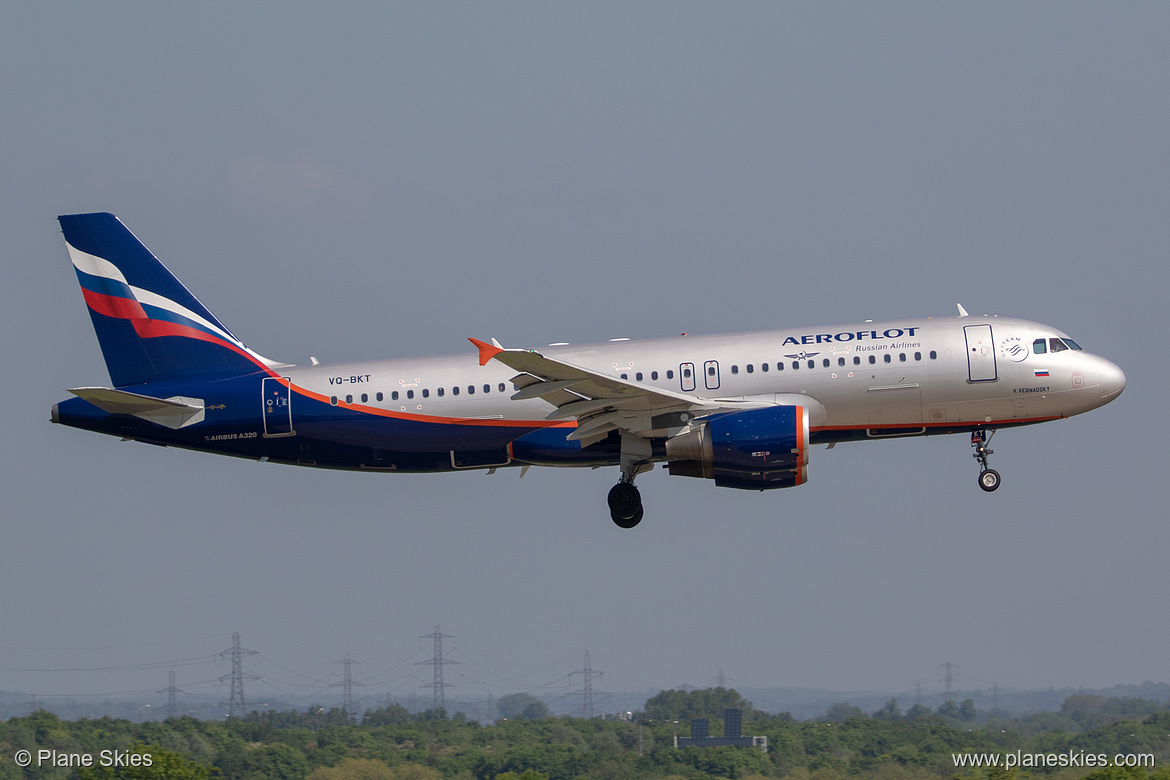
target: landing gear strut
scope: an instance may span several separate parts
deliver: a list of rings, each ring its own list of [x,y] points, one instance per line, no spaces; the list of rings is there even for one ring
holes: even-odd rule
[[[988,459],[993,452],[988,446],[991,438],[995,434],[995,429],[976,429],[971,432],[971,445],[975,450],[973,456],[978,462],[980,466],[980,473],[978,477],[978,483],[981,489],[987,492],[994,492],[1000,485],[1001,479],[999,473],[993,469],[989,468]]]
[[[649,459],[652,452],[650,442],[640,437],[629,434],[623,434],[621,439],[620,480],[608,493],[608,504],[612,520],[621,528],[628,529],[635,527],[643,519],[644,511],[639,491],[634,484],[635,477],[640,473],[651,470],[653,466]]]

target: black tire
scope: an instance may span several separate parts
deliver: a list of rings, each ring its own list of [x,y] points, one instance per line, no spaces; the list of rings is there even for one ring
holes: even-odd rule
[[[992,469],[986,469],[979,474],[978,480],[980,488],[986,492],[993,492],[999,488],[1001,480],[999,473]]]
[[[642,504],[639,491],[633,484],[625,482],[618,482],[609,492],[607,500],[611,515],[616,521],[632,519],[641,512]]]
[[[630,518],[621,518],[611,513],[611,516],[615,524],[620,528],[625,529],[629,529],[633,528],[639,524],[643,518],[644,514],[644,508],[640,506],[634,516]]]

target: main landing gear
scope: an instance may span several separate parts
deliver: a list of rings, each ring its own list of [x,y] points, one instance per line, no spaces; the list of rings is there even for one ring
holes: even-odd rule
[[[611,517],[617,526],[624,529],[636,527],[645,515],[639,491],[633,482],[637,475],[653,468],[650,458],[652,453],[650,442],[640,437],[629,434],[623,434],[621,439],[620,480],[609,492],[608,501]]]
[[[1000,485],[1001,479],[999,473],[993,469],[989,468],[988,459],[993,452],[988,446],[990,440],[995,433],[995,429],[976,429],[971,432],[971,445],[975,450],[973,456],[980,464],[980,473],[978,477],[978,483],[981,489],[987,492],[994,492]]]

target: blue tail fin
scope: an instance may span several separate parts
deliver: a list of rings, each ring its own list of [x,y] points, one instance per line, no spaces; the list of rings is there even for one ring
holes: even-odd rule
[[[158,259],[111,213],[92,213],[58,217],[114,387],[125,387],[192,374],[232,376],[262,371],[278,364],[259,356],[244,345],[172,275]]]

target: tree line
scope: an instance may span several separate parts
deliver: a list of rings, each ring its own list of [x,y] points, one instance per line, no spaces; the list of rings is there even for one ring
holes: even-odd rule
[[[0,780],[23,778],[155,778],[253,780],[502,780],[704,780],[708,778],[818,780],[1018,780],[1017,770],[955,769],[953,753],[1041,752],[1154,753],[1157,769],[1027,770],[1061,780],[1170,780],[1170,711],[1152,701],[1070,695],[1060,712],[1010,720],[952,701],[935,711],[913,706],[903,711],[895,699],[871,714],[849,705],[834,705],[821,717],[800,722],[789,715],[758,711],[733,689],[665,691],[649,699],[642,710],[624,719],[551,717],[535,698],[522,694],[500,698],[500,719],[489,725],[438,709],[415,714],[395,705],[367,710],[359,718],[337,708],[258,712],[237,719],[202,721],[187,717],[142,723],[112,718],[64,720],[44,710],[0,723]],[[41,749],[81,755],[115,750],[152,756],[149,767],[16,767],[16,751]],[[675,747],[675,736],[688,736],[691,718],[709,718],[711,736],[722,735],[724,709],[741,709],[744,735],[767,737],[768,753],[753,747]]]

